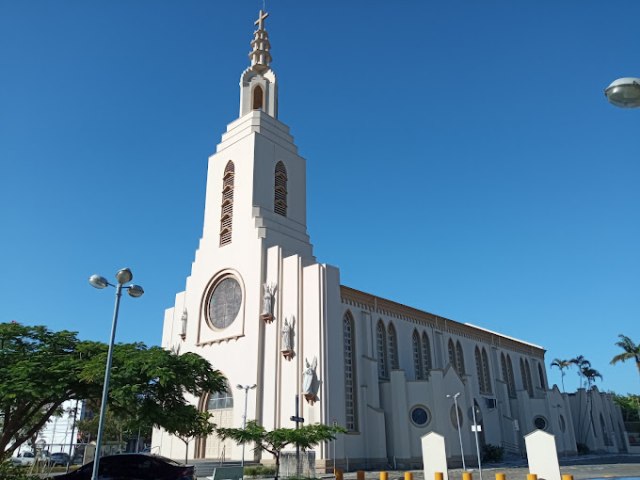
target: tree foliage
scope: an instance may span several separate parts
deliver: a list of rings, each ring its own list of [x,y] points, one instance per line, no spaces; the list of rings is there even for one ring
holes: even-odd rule
[[[624,335],[620,334],[619,337],[619,341],[614,344],[621,348],[623,352],[613,357],[610,363],[613,365],[619,362],[624,362],[628,360],[636,361],[635,363],[639,373],[640,373],[640,345],[635,343],[628,337]]]
[[[624,422],[636,422],[640,421],[640,395],[629,394],[625,395],[620,395],[613,393],[613,399],[616,404],[620,406]]]
[[[59,412],[63,402],[69,400],[96,400],[101,397],[108,346],[104,343],[78,340],[76,333],[67,331],[53,332],[43,326],[26,326],[16,323],[0,323],[0,414],[3,418],[0,436],[0,458],[10,454],[23,443],[40,430],[51,416]],[[176,415],[185,420],[185,410],[198,411],[186,402],[185,393],[198,397],[207,392],[224,390],[225,378],[204,359],[195,353],[176,354],[158,347],[148,347],[140,343],[115,345],[111,374],[108,407],[115,416],[138,419],[145,424],[161,427],[172,426]]]
[[[229,439],[235,440],[238,444],[254,443],[256,450],[265,451],[273,455],[276,463],[275,480],[279,477],[280,458],[282,450],[289,445],[296,445],[303,449],[308,449],[322,442],[335,439],[335,434],[347,431],[343,427],[318,424],[305,425],[297,429],[287,428],[281,428],[269,431],[255,421],[248,421],[245,429],[239,428],[217,428],[216,432],[222,440]]]

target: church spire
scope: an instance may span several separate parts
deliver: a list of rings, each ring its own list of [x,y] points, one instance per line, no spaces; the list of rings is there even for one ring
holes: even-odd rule
[[[258,28],[254,33],[254,37],[251,43],[252,50],[249,54],[249,58],[251,59],[251,69],[258,73],[261,73],[269,69],[270,61],[271,63],[270,44],[267,32],[264,27],[264,22],[269,14],[260,9],[258,18],[255,22]]]
[[[257,27],[251,42],[252,50],[249,54],[251,65],[242,73],[240,83],[240,116],[257,111],[261,111],[277,119],[278,106],[277,95],[277,83],[276,76],[270,66],[271,61],[270,44],[267,31],[265,29],[265,19],[270,15],[266,12],[260,9],[258,19],[254,22]]]

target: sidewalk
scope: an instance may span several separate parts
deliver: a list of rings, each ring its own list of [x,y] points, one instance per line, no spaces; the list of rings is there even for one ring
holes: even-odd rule
[[[640,455],[587,455],[583,456],[560,458],[560,473],[573,475],[574,480],[595,479],[614,477],[633,477],[640,480]],[[483,480],[495,480],[495,473],[505,473],[508,480],[525,480],[529,472],[526,460],[520,460],[501,464],[489,464],[483,467]],[[449,480],[460,480],[462,476],[462,468],[448,470]],[[403,480],[405,471],[388,471],[388,480]],[[379,480],[379,471],[365,471],[365,480]],[[412,470],[413,480],[424,480],[423,470]],[[344,472],[344,480],[352,480],[356,478],[357,472]],[[480,480],[478,469],[469,469],[473,474],[473,480]],[[327,480],[335,477],[331,475],[322,474],[318,476]],[[260,480],[273,480],[270,478],[263,478]],[[199,477],[199,480],[205,480],[205,477]]]
[[[584,455],[586,456],[566,457],[559,460],[561,474],[572,474],[575,480],[590,479],[610,477],[635,477],[640,480],[640,455]],[[505,473],[508,480],[526,480],[528,472],[528,462],[524,459],[501,464],[488,464],[483,467],[483,480],[495,480],[495,473]],[[461,480],[463,470],[460,468],[448,470],[449,480]],[[404,471],[388,471],[389,480],[404,479]],[[365,480],[379,480],[379,471],[365,472]],[[423,470],[413,470],[413,480],[424,480]],[[356,478],[356,472],[349,472],[344,474],[345,479],[351,480]],[[467,469],[473,472],[473,480],[480,480],[478,469]]]

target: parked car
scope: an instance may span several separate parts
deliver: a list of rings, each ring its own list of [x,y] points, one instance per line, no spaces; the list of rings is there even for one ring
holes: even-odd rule
[[[51,453],[50,460],[49,458],[51,464],[55,466],[56,465],[62,465],[66,466],[70,462],[70,458],[69,454],[62,452],[57,452],[52,454]]]
[[[158,455],[140,454],[121,454],[100,457],[98,477],[99,480],[196,480],[195,470],[194,466],[186,465]],[[57,480],[91,480],[94,462],[90,462],[84,465],[77,470],[67,474],[49,478]]]
[[[12,463],[15,465],[29,466],[34,464],[36,458],[34,453],[29,451],[21,452],[15,457],[12,457]]]

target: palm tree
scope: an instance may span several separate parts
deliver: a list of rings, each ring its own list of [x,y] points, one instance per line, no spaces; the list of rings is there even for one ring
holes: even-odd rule
[[[634,360],[637,368],[640,374],[640,345],[636,345],[630,338],[624,335],[619,334],[620,341],[616,342],[615,345],[623,349],[624,353],[619,354],[613,357],[610,363],[613,365],[619,362],[624,362],[627,360]]]
[[[586,378],[583,374],[584,370],[591,367],[591,362],[582,355],[579,355],[569,360],[572,364],[576,365],[580,379],[580,383],[579,388],[582,388],[583,384],[582,382],[582,378]]]
[[[602,375],[598,371],[594,369],[589,366],[582,367],[581,375],[585,378],[587,385],[587,389],[590,391],[592,384],[595,384],[596,378],[602,380]]]
[[[565,392],[564,379],[565,374],[565,370],[569,368],[572,364],[572,360],[565,360],[557,358],[556,358],[551,362],[550,367],[556,367],[560,370],[561,374],[561,379],[563,391],[563,393]]]

